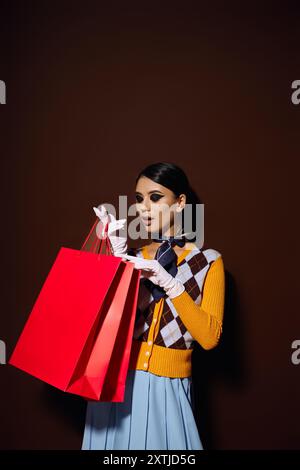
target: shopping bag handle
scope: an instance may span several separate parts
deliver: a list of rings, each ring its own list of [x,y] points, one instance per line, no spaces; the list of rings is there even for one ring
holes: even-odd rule
[[[108,223],[110,222],[107,222],[104,228],[104,234],[103,238],[99,238],[96,233],[95,239],[92,243],[91,250],[90,249],[91,252],[101,254],[101,252],[104,245],[105,251],[105,255],[112,255],[113,251],[111,243],[107,234],[108,232]],[[91,229],[84,242],[81,248],[81,252],[82,251],[88,242],[91,237],[91,236],[94,231],[96,232],[95,228],[98,223],[102,224],[102,222],[97,218]]]

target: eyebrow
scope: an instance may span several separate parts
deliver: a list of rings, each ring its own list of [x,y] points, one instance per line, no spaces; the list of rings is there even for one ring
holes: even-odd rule
[[[163,195],[163,193],[158,190],[151,190],[153,191],[149,191],[148,194],[157,193],[159,193]],[[143,194],[139,192],[135,192],[135,194],[143,195]]]

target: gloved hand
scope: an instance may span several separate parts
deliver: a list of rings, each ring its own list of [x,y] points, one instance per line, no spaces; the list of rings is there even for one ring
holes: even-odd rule
[[[185,288],[182,282],[174,277],[166,271],[164,267],[156,260],[147,260],[139,257],[131,256],[126,254],[122,256],[127,259],[134,264],[134,268],[143,270],[142,277],[143,277],[148,279],[157,285],[164,289],[168,297],[172,299],[180,295],[185,289]]]
[[[128,246],[127,245],[127,237],[119,237],[111,234],[116,231],[123,228],[127,220],[125,219],[116,220],[113,214],[108,214],[107,210],[106,210],[105,206],[101,205],[100,209],[93,207],[95,214],[99,218],[103,225],[102,233],[100,235],[102,238],[104,235],[104,228],[108,222],[108,228],[107,235],[111,243],[113,251],[114,256],[122,256],[127,253]]]

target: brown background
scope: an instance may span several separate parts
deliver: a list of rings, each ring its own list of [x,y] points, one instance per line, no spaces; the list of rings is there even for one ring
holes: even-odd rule
[[[226,300],[224,334],[219,347],[211,351],[195,350],[193,361],[194,377],[197,394],[197,420],[205,449],[300,449],[299,405],[300,387],[300,367],[291,363],[291,342],[300,338],[298,254],[298,218],[299,168],[297,159],[300,107],[291,103],[291,82],[300,78],[299,11],[295,2],[273,2],[239,7],[228,1],[209,8],[205,2],[159,2],[117,3],[103,2],[61,2],[1,1],[1,78],[7,84],[7,104],[1,107],[1,152],[2,282],[0,338],[6,342],[9,357],[60,246],[79,248],[94,219],[92,206],[104,202],[117,203],[118,195],[128,194],[130,204],[133,200],[135,176],[146,164],[168,160],[182,166],[205,205],[205,244],[222,252],[226,270]],[[80,449],[83,430],[85,405],[82,399],[61,392],[8,365],[0,365],[1,449]]]

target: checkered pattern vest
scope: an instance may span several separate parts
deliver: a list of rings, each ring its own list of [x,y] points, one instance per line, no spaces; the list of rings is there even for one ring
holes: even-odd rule
[[[211,265],[221,254],[215,249],[203,249],[194,248],[178,265],[178,271],[176,276],[184,285],[187,292],[198,305],[201,303],[203,292],[204,280]],[[162,312],[159,321],[159,325],[158,332],[154,340],[154,344],[162,347],[176,349],[192,349],[195,341],[182,322],[172,302],[169,298],[165,297]],[[149,332],[153,317],[154,309],[156,304],[152,295],[141,279],[138,300],[136,318],[133,337],[139,341],[147,342]],[[129,254],[144,258],[140,249],[130,249]]]

